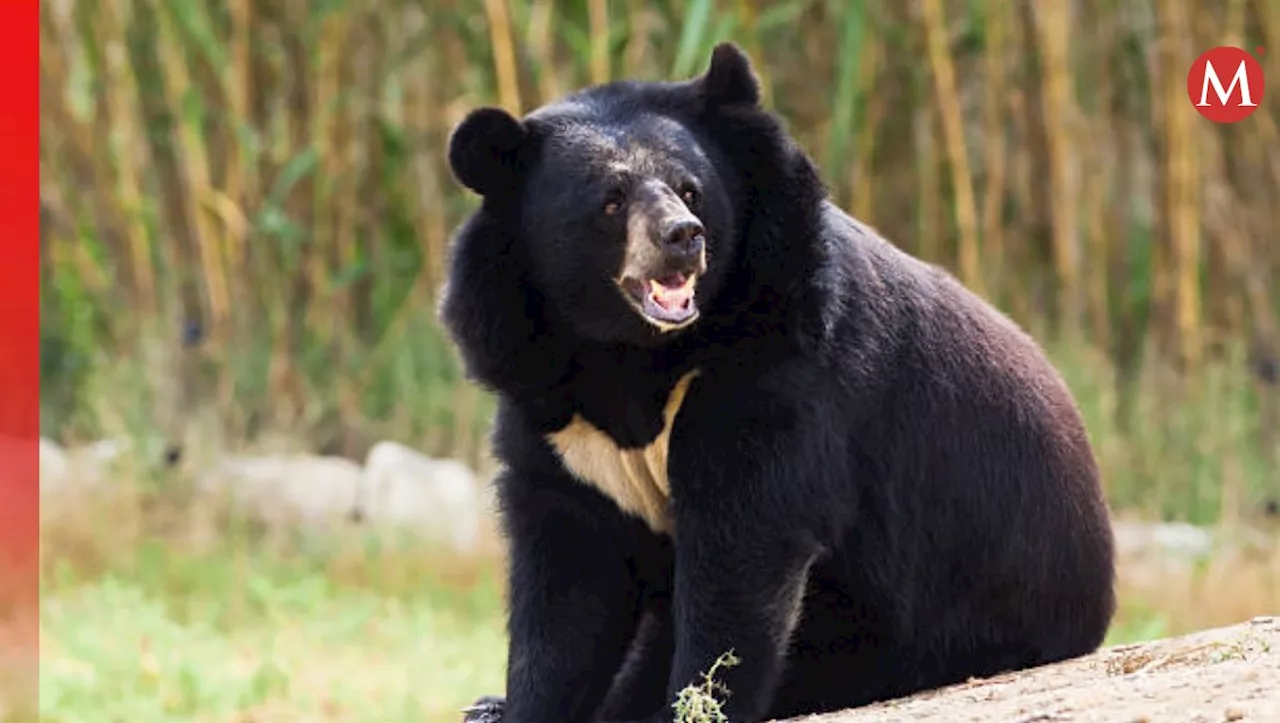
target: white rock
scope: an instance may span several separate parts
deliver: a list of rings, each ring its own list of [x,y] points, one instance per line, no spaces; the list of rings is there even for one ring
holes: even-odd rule
[[[39,473],[40,487],[42,494],[62,488],[67,482],[70,466],[68,456],[58,443],[42,436],[39,441]]]
[[[130,440],[103,439],[89,444],[76,450],[77,455],[86,461],[102,465],[108,465],[122,458],[125,453],[131,450],[133,445]]]
[[[40,488],[42,496],[65,493],[71,490],[82,491],[89,488],[96,488],[110,479],[113,466],[120,461],[131,446],[128,440],[103,439],[80,447],[65,449],[51,439],[40,437]]]
[[[387,524],[408,529],[420,537],[449,545],[457,552],[471,552],[477,547],[482,521],[482,496],[475,474],[463,463],[450,459],[434,459],[398,443],[383,441],[375,445],[366,457],[360,504],[361,515],[375,525]]]
[[[1187,523],[1158,523],[1115,521],[1113,525],[1118,556],[1127,557],[1155,556],[1186,560],[1204,557],[1212,552],[1214,545],[1214,537],[1210,531]]]
[[[298,525],[306,527],[325,527],[345,524],[353,513],[358,498],[362,472],[359,465],[345,458],[301,455],[228,458],[196,479],[196,489],[199,494],[222,496],[239,511],[251,518],[276,528]]]

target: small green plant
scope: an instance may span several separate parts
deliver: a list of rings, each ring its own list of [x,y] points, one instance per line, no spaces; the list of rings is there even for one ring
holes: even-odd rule
[[[676,715],[675,723],[727,723],[728,720],[721,708],[721,702],[716,697],[717,691],[726,697],[732,693],[714,678],[716,672],[722,667],[728,668],[737,665],[740,661],[731,650],[720,656],[703,676],[704,680],[701,684],[687,686],[680,692],[676,701],[673,705]]]

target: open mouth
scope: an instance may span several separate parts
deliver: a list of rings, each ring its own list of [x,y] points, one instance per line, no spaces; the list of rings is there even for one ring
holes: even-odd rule
[[[694,299],[697,274],[674,273],[660,278],[642,280],[631,277],[623,278],[621,285],[629,299],[648,320],[665,330],[683,327],[694,320],[699,313]]]

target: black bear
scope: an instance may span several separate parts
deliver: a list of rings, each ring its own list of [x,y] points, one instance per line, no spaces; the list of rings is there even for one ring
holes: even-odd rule
[[[747,55],[728,43],[715,47],[705,74],[683,82],[621,81],[581,90],[518,119],[495,107],[472,110],[449,138],[448,159],[456,179],[483,199],[454,236],[440,314],[470,375],[499,398],[492,443],[503,468],[495,483],[508,545],[509,651],[505,697],[483,697],[468,719],[522,723],[673,720],[676,697],[728,652],[739,662],[719,670],[724,715],[736,723],[832,710],[1085,654],[1101,645],[1115,609],[1112,530],[1091,445],[1069,390],[1033,339],[944,271],[911,257],[831,203],[814,164],[760,102],[758,83]]]

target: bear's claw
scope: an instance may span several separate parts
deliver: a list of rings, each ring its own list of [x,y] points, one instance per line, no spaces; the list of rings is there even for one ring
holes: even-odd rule
[[[462,709],[464,716],[463,723],[501,723],[503,716],[504,699],[496,696],[483,696],[467,707]]]

